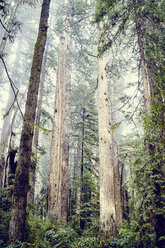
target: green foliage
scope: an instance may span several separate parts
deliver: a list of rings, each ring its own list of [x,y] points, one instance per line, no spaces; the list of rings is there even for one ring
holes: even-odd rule
[[[3,246],[8,240],[8,231],[10,215],[11,198],[12,194],[13,186],[8,186],[10,187],[2,188],[0,190],[0,246],[3,247]]]
[[[98,177],[98,157],[97,159],[98,140],[97,113],[95,99],[93,93],[88,85],[80,83],[72,92],[71,99],[71,124],[72,130],[70,139],[72,150],[73,148],[76,156],[74,164],[72,182],[71,192],[71,196],[72,212],[70,218],[74,215],[81,215],[81,219],[86,227],[90,225],[90,222],[94,221],[98,216],[99,211],[98,188],[96,181]],[[77,194],[81,194],[81,203],[76,205],[76,200]],[[83,180],[80,176],[80,166],[83,171]]]
[[[81,237],[77,240],[77,241],[73,243],[71,247],[75,248],[77,247],[84,248],[97,247],[95,248],[100,247],[100,243],[98,239],[96,237],[92,237],[88,236],[87,237],[83,236]]]
[[[77,235],[79,234],[73,229],[73,224],[72,222],[72,227],[68,226],[64,226],[56,229],[52,229],[48,230],[45,234],[46,239],[48,240],[53,248],[57,247],[62,248],[66,247],[69,248],[89,248],[93,247],[98,248],[118,248],[125,247],[130,248],[134,247],[134,248],[138,247],[136,242],[134,239],[135,236],[127,229],[128,233],[125,233],[126,229],[125,227],[124,231],[120,231],[120,236],[117,238],[107,238],[100,236],[99,235],[99,223],[97,223],[97,233],[94,227],[88,228],[81,233],[81,235]],[[75,225],[78,225],[77,221]]]
[[[129,201],[129,223],[125,220],[119,231],[120,237],[124,240],[121,242],[127,243],[127,239],[129,247],[138,247],[141,241],[142,243],[151,241],[151,237],[154,232],[154,226],[152,222],[151,213],[153,210],[154,206],[152,205],[150,191],[151,193],[151,189],[149,183],[150,179],[149,168],[148,163],[146,163],[148,156],[146,149],[144,145],[144,139],[135,139],[133,140],[129,140],[122,145],[124,146],[120,148],[120,159],[122,164],[123,162],[129,166],[130,176],[127,175],[127,182],[126,184],[129,195],[130,200]],[[131,246],[132,243],[131,240],[135,242],[134,246]],[[127,154],[127,157],[124,155]]]
[[[71,227],[67,226],[66,227],[62,227],[56,230],[51,229],[46,232],[45,235],[46,239],[50,242],[51,246],[51,247],[55,248],[56,247],[62,248],[63,247],[72,247],[71,244],[74,240],[76,240],[78,236],[77,234]]]
[[[36,214],[36,209],[34,205],[30,204],[28,204],[27,212],[26,231],[26,241],[27,241],[31,244],[35,244],[34,248],[35,247],[38,247],[43,248],[50,247],[49,243],[44,237],[45,232],[49,229],[52,228],[52,225],[50,221],[46,219],[42,219],[41,217]]]
[[[16,242],[5,247],[8,248],[38,248],[38,247],[34,242],[34,244],[26,242],[24,242],[16,241]]]

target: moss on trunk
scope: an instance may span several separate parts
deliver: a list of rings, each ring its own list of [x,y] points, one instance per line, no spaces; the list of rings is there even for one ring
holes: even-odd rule
[[[27,195],[29,187],[29,173],[32,145],[33,133],[36,110],[37,104],[38,92],[40,80],[41,69],[44,51],[47,37],[47,33],[49,12],[50,0],[43,0],[42,8],[41,12],[39,28],[37,41],[35,47],[32,65],[27,98],[24,117],[24,121],[22,131],[20,143],[18,162],[14,187],[12,204],[11,209],[11,217],[9,229],[9,236],[10,242],[16,240],[24,240],[25,226],[26,215]]]

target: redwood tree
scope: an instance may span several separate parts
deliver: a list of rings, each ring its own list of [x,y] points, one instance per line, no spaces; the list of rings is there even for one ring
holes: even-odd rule
[[[68,159],[66,155],[67,149],[65,146],[65,128],[66,96],[65,98],[66,92],[66,82],[67,60],[67,36],[66,32],[62,32],[61,41],[59,53],[58,64],[57,79],[54,116],[52,138],[50,160],[50,168],[48,182],[48,215],[52,220],[56,220],[60,223],[65,223],[67,219],[67,184],[68,186],[67,179],[68,169],[67,167]]]
[[[108,93],[108,84],[106,68],[106,58],[105,54],[99,54],[98,61],[98,99],[99,109],[98,113],[99,125],[98,124],[99,130],[99,163],[100,185],[100,231],[107,234],[114,236],[116,231],[116,223],[115,208],[114,185],[114,173],[112,159],[110,155],[111,153],[111,140],[110,131],[111,133],[110,118],[109,104]],[[104,37],[103,32],[104,34],[104,25],[102,21],[99,25],[99,47],[101,51],[105,43]]]
[[[21,136],[17,168],[14,187],[13,193],[13,197],[11,209],[11,217],[9,229],[9,236],[10,242],[16,240],[24,240],[26,213],[27,197],[29,182],[29,173],[31,154],[32,148],[32,144],[34,125],[37,103],[38,93],[43,56],[45,48],[47,36],[48,23],[50,0],[43,0],[41,12],[39,28],[37,40],[35,46],[32,65],[27,98],[25,109],[24,120]]]

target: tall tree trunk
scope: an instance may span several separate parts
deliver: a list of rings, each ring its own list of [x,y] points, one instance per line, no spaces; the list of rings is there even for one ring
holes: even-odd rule
[[[165,219],[161,209],[163,209],[163,197],[164,193],[162,189],[163,189],[164,175],[164,160],[163,155],[165,150],[164,143],[164,110],[165,112],[164,101],[161,92],[164,92],[165,85],[163,77],[156,82],[158,74],[163,73],[164,75],[163,63],[159,64],[159,60],[153,60],[152,55],[150,59],[149,53],[146,55],[148,56],[148,65],[145,60],[144,48],[142,38],[142,32],[140,20],[142,18],[137,11],[136,4],[140,2],[138,0],[134,0],[135,8],[135,19],[137,32],[138,36],[138,40],[140,55],[142,63],[142,73],[146,78],[143,82],[144,86],[144,94],[146,101],[146,114],[150,115],[149,124],[145,128],[146,139],[148,147],[148,151],[150,156],[150,164],[152,164],[152,170],[149,182],[153,190],[151,192],[151,200],[153,207],[152,217],[154,224],[156,236],[156,243],[157,247],[164,248],[164,241],[162,238],[164,235],[164,223]],[[150,82],[151,100],[148,92],[147,96],[147,90],[149,92],[149,88],[147,83],[147,68]],[[157,46],[154,57],[156,58],[155,54],[159,57],[161,56],[157,50],[159,46]],[[152,112],[151,114],[150,107],[152,103]]]
[[[77,143],[77,151],[75,165],[75,177],[74,177],[76,181],[80,182],[81,178],[80,175],[81,177],[81,143],[80,139]],[[81,186],[79,183],[78,186],[75,184],[76,187],[75,192],[76,207],[76,211],[77,209],[79,213],[80,212],[81,204],[80,205],[81,201]]]
[[[36,41],[30,77],[29,84],[27,99],[25,109],[24,120],[21,137],[20,143],[20,147],[18,159],[18,163],[16,173],[11,210],[11,217],[9,229],[9,238],[11,242],[17,239],[20,240],[24,240],[25,227],[26,213],[27,197],[29,182],[29,172],[31,155],[33,135],[34,125],[37,103],[38,91],[39,87],[41,70],[43,57],[44,52],[46,43],[47,36],[48,22],[49,12],[50,0],[43,0],[41,12],[39,28],[37,41]]]
[[[52,140],[50,160],[50,168],[48,182],[48,215],[52,220],[56,220],[60,223],[67,221],[67,194],[64,195],[63,192],[67,193],[67,178],[65,177],[67,174],[67,166],[68,166],[64,157],[64,144],[65,136],[64,138],[65,132],[64,134],[65,126],[65,113],[66,111],[65,106],[66,84],[66,80],[67,58],[67,35],[64,31],[61,37],[61,40],[58,63],[57,79],[56,92],[55,108],[54,115],[54,119],[52,135]]]
[[[147,60],[149,78],[150,80],[151,94],[152,114],[150,120],[150,127],[146,128],[146,133],[148,136],[148,142],[150,158],[150,162],[153,166],[152,176],[150,180],[151,184],[154,189],[152,193],[152,199],[153,205],[155,209],[155,213],[153,214],[153,218],[155,227],[156,237],[156,243],[157,247],[164,248],[164,241],[162,238],[164,235],[164,229],[165,217],[161,211],[164,206],[164,202],[163,198],[165,193],[164,186],[164,180],[165,174],[164,165],[165,143],[164,144],[165,136],[165,118],[164,120],[165,107],[162,92],[165,92],[165,82],[163,78],[158,79],[160,73],[164,74],[163,62],[161,65],[155,59],[151,57],[149,53],[147,55]],[[159,56],[161,55],[156,55]]]
[[[7,39],[11,31],[11,30],[15,16],[18,6],[21,4],[22,0],[17,0],[13,7],[12,11],[11,12],[10,18],[8,24],[6,28],[6,30],[3,36],[0,46],[0,54],[3,53],[4,50],[6,45]]]
[[[64,135],[63,154],[63,159],[62,184],[62,206],[61,210],[62,214],[62,223],[64,223],[67,221],[68,217],[68,194],[69,176],[69,142],[70,134],[69,136],[70,130],[70,105],[71,87],[71,75],[72,67],[68,58],[67,59],[67,66],[66,85],[66,90],[65,94],[66,98],[65,111],[65,123]]]
[[[41,81],[40,88],[40,93],[38,103],[35,123],[36,125],[34,133],[33,144],[33,148],[35,159],[35,163],[30,169],[30,177],[29,179],[30,189],[28,193],[28,202],[33,203],[34,203],[35,184],[35,180],[37,161],[38,141],[39,139],[39,129],[40,121],[41,117],[42,103],[44,92],[44,84],[46,72],[47,53],[48,45],[49,44],[47,44],[44,56],[43,64],[42,69]]]
[[[70,120],[70,116],[71,108],[70,110],[71,98],[71,88],[72,76],[71,78],[72,72],[72,66],[71,61],[68,56],[67,71],[67,75],[66,92],[66,109],[65,124],[66,122],[65,129],[65,145],[64,150],[65,158],[64,158],[66,162],[67,168],[66,175],[67,183],[67,187],[65,187],[68,192],[69,192],[69,177],[70,179],[69,172],[69,159],[70,141],[70,131],[71,125]],[[69,211],[69,205],[70,201],[69,200],[69,195],[67,201],[66,205],[67,204],[68,205],[67,216],[67,221],[70,214],[68,216]],[[70,40],[69,44],[70,46],[72,45]],[[67,194],[69,193],[65,192],[63,193]],[[72,190],[70,197],[72,195]],[[70,208],[71,210],[72,208],[72,207]],[[71,211],[72,213],[72,210]]]
[[[125,189],[123,184],[124,178],[124,164],[122,164],[121,167],[121,175],[120,179],[121,178],[120,180],[121,184],[122,200],[122,205],[123,219],[129,220],[129,211],[128,198],[128,194],[127,189]]]
[[[122,208],[121,193],[121,189],[120,176],[118,160],[118,155],[117,136],[117,132],[115,128],[112,131],[112,159],[114,170],[114,180],[115,196],[115,200],[116,218],[116,225],[119,226],[122,222]],[[111,108],[111,117],[112,125],[115,125],[116,121],[115,113],[114,109],[115,103],[114,104],[115,99],[114,94],[114,84],[111,80],[110,89]]]
[[[84,125],[85,119],[85,114],[86,110],[84,107],[82,110],[82,135],[81,139],[82,137],[81,148],[81,177],[80,175],[81,180],[81,184],[80,201],[80,228],[83,229],[84,229],[85,225],[85,223],[83,211],[84,205],[83,207],[84,203],[84,192],[85,194],[84,189],[84,143],[85,129]]]
[[[141,25],[139,18],[139,14],[136,6],[137,4],[137,0],[133,0],[135,12],[135,22],[137,34],[138,39],[138,43],[140,56],[141,64],[142,78],[144,94],[145,104],[145,110],[147,115],[149,116],[150,114],[150,109],[151,105],[150,100],[150,93],[149,82],[147,72],[147,65],[146,63],[144,50],[143,39]]]
[[[99,130],[99,164],[100,186],[100,231],[108,234],[114,236],[116,231],[116,226],[115,219],[116,221],[115,210],[114,186],[114,174],[112,160],[111,155],[111,138],[110,134],[111,128],[109,119],[110,119],[109,105],[108,94],[108,85],[106,69],[106,61],[105,54],[101,54],[98,58],[98,95],[99,109],[98,113],[99,125],[98,124]],[[103,48],[104,44],[104,39],[103,35],[104,29],[103,23],[101,21],[99,28],[99,49]]]

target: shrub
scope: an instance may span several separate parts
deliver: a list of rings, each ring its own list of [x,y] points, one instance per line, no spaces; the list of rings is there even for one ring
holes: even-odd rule
[[[7,244],[8,238],[8,230],[9,226],[10,212],[11,201],[12,187],[10,186],[11,187],[1,188],[0,191],[0,247],[3,247],[6,242]]]
[[[53,248],[58,247],[64,248],[65,247],[71,247],[72,243],[78,236],[76,232],[70,227],[68,226],[64,226],[66,227],[62,227],[57,230],[52,230],[54,229],[48,230],[45,234],[46,240],[48,240]]]
[[[45,238],[45,234],[48,229],[52,228],[52,225],[50,221],[46,219],[42,219],[40,216],[36,215],[36,211],[34,205],[30,204],[28,204],[27,214],[26,229],[26,241],[30,243],[31,245],[33,244],[35,248],[39,247],[40,248],[47,248],[51,247],[49,243]]]

